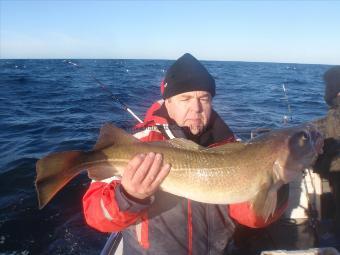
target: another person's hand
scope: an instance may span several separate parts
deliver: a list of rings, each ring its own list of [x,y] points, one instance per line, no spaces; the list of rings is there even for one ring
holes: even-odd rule
[[[121,180],[121,184],[126,192],[131,196],[138,199],[144,199],[154,194],[159,187],[162,182],[168,174],[170,170],[171,166],[168,164],[163,165],[163,159],[161,154],[151,152],[146,155],[142,154],[136,155],[128,164],[124,172]]]

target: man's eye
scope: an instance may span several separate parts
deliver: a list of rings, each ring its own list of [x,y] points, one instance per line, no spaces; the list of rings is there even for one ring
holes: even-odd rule
[[[209,102],[211,100],[207,97],[205,98],[201,98],[200,101],[205,102]]]

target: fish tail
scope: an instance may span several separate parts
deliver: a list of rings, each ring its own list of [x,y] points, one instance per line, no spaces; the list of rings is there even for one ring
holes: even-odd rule
[[[77,151],[69,151],[67,152],[53,153],[37,161],[36,168],[36,172],[37,174],[35,184],[36,189],[38,198],[39,209],[42,209],[55,195],[58,191],[62,188],[74,177],[82,171],[80,167],[85,152]]]

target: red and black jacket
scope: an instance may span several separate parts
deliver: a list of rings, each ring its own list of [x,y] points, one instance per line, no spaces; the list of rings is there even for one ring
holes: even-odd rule
[[[234,232],[235,226],[233,220],[240,224],[255,228],[267,226],[281,216],[287,205],[287,196],[278,205],[276,213],[266,222],[260,217],[255,215],[248,203],[229,205],[219,205],[200,203],[160,191],[155,194],[154,198],[142,203],[133,200],[127,196],[122,189],[118,179],[111,178],[100,182],[92,182],[83,199],[84,214],[88,224],[102,232],[115,232],[122,231],[123,235],[124,253],[129,255],[142,254],[176,254],[180,255],[203,254],[222,254]],[[212,114],[210,122],[205,132],[197,137],[191,135],[186,129],[179,128],[169,117],[161,99],[148,110],[143,124],[136,127],[144,129],[134,135],[142,141],[154,141],[165,140],[177,137],[185,137],[205,146],[214,146],[229,142],[235,142],[235,138],[232,132],[215,111]]]

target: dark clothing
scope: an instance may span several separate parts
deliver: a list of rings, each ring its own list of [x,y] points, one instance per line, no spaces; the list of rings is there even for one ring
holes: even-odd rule
[[[159,191],[155,196],[154,204],[148,208],[148,216],[149,222],[148,226],[149,248],[143,248],[136,238],[136,225],[129,226],[123,232],[124,254],[130,255],[141,254],[205,254],[222,254],[226,246],[234,231],[234,225],[228,216],[227,210],[227,206],[204,204],[192,201]]]
[[[324,154],[320,155],[316,163],[315,162],[314,170],[319,173],[323,177],[328,178],[328,175],[332,172],[340,172],[340,97],[337,97],[337,103],[331,108],[330,108],[326,117],[315,122],[319,129],[323,134],[325,138],[324,143],[324,148],[323,146]]]
[[[331,68],[324,74],[325,88],[325,93],[324,97],[327,104],[331,106],[338,103],[335,101],[337,100],[337,96],[340,91],[340,66],[335,66]]]
[[[328,180],[331,187],[336,209],[335,214],[335,230],[340,237],[340,98],[339,96],[334,100],[335,104],[330,108],[326,117],[315,122],[314,122],[325,137],[323,150],[323,154],[319,156],[313,168],[315,172],[319,173],[321,177]]]
[[[213,98],[215,94],[215,80],[205,67],[194,57],[190,54],[186,53],[172,64],[167,71],[164,81],[162,89],[162,95],[164,99],[183,93],[193,91],[208,91]]]

